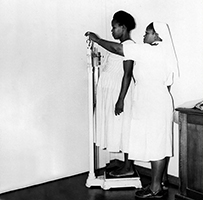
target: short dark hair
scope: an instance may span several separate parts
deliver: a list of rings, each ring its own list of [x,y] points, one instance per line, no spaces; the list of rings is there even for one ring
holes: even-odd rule
[[[117,12],[113,15],[113,20],[111,21],[116,21],[116,22],[120,24],[118,25],[125,25],[127,29],[128,32],[129,30],[129,32],[135,28],[136,27],[136,23],[133,17],[133,16],[128,13],[124,11],[121,10]]]

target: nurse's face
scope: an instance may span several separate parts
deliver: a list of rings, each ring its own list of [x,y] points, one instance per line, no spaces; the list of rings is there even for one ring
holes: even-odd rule
[[[144,44],[145,43],[151,44],[156,41],[157,37],[157,33],[156,33],[151,29],[146,29],[145,34],[143,37],[144,37],[143,40]]]

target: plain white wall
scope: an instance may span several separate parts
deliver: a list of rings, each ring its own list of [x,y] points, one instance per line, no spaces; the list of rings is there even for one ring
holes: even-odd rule
[[[170,26],[179,60],[179,65],[181,74],[180,78],[177,78],[172,88],[172,92],[176,107],[188,101],[203,98],[203,80],[202,76],[203,72],[203,44],[202,40],[203,30],[203,13],[201,9],[203,6],[203,1],[199,0],[192,2],[189,0],[143,0],[130,0],[126,1],[122,0],[108,0],[106,4],[106,25],[107,23],[106,37],[112,40],[111,31],[111,21],[114,13],[119,10],[124,10],[130,13],[134,16],[137,23],[137,27],[132,33],[132,37],[137,43],[142,42],[146,26],[153,21],[160,21],[167,22]],[[178,146],[179,141],[178,126],[176,123],[174,126],[174,157],[170,159],[169,170],[169,174],[178,177],[178,161],[179,157],[178,155],[179,151]],[[146,167],[150,167],[149,163],[145,163],[137,162],[137,164]]]
[[[105,18],[105,13],[103,1],[85,0],[87,1],[73,0],[1,0],[0,3],[0,192],[8,191],[88,171],[89,167],[88,144],[88,104],[86,50],[86,39],[84,35],[85,31],[93,27],[100,32],[104,31],[104,26],[101,20]]]

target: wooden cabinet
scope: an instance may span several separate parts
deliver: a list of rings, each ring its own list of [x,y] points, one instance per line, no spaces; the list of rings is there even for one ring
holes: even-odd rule
[[[192,109],[178,108],[177,111],[179,111],[179,178],[180,182],[179,193],[175,195],[175,199],[179,200],[180,199],[186,199],[203,200],[203,111]]]

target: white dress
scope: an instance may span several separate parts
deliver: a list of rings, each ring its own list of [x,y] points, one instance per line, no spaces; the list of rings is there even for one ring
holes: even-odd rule
[[[171,96],[168,91],[167,86],[172,84],[173,80],[173,72],[164,61],[162,47],[160,42],[157,46],[152,46],[148,44],[140,45],[135,44],[131,45],[124,45],[123,50],[124,50],[125,60],[131,59],[136,61],[133,72],[136,83],[134,94],[133,109],[133,115],[131,123],[131,127],[129,145],[129,159],[144,161],[153,161],[162,159],[167,156],[172,156],[172,127],[173,105],[173,101]]]
[[[132,114],[132,108],[133,88],[134,84],[133,80],[132,80],[125,98],[124,103],[124,112],[117,117],[114,112],[116,103],[120,92],[122,80],[124,72],[123,67],[123,57],[113,54],[109,54],[108,57],[103,65],[101,73],[99,79],[96,92],[96,139],[96,145],[102,148],[102,149],[106,149],[110,152],[117,152],[121,151],[127,153],[128,147],[130,127],[130,122]],[[123,43],[134,43],[133,41],[129,40]]]

